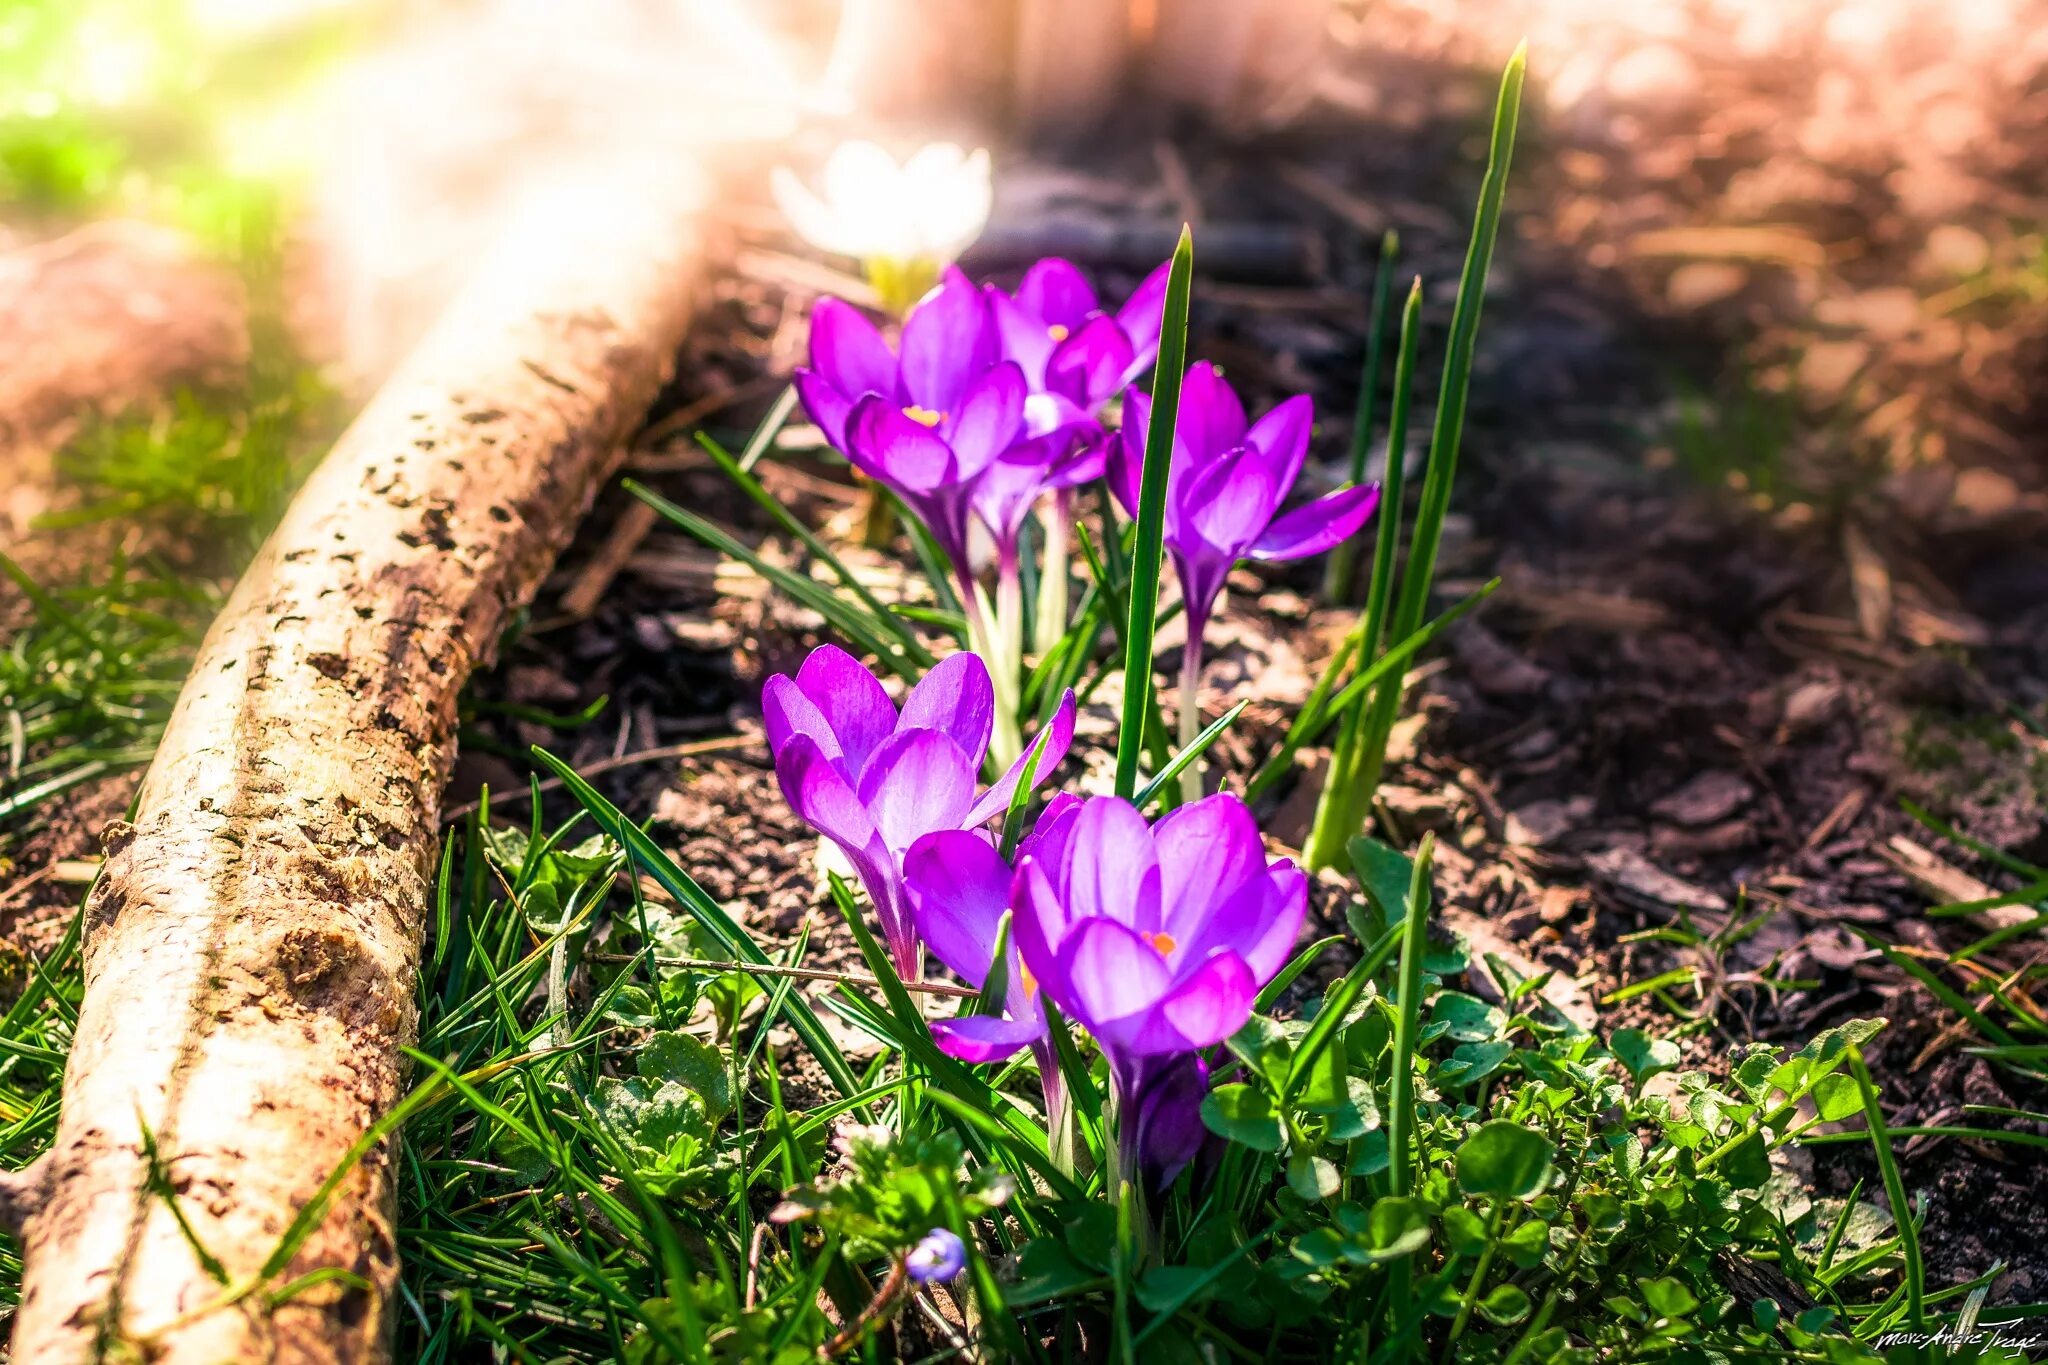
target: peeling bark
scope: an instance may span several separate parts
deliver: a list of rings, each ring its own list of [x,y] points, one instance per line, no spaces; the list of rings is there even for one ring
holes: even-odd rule
[[[106,868],[85,912],[86,995],[65,1080],[59,1135],[42,1168],[9,1188],[9,1206],[31,1202],[22,1233],[27,1272],[14,1337],[14,1361],[366,1361],[389,1357],[397,1273],[390,1143],[378,1146],[343,1179],[329,1209],[269,1290],[320,1269],[348,1272],[278,1303],[246,1289],[297,1213],[407,1085],[401,1047],[416,1039],[415,986],[459,691],[566,542],[667,373],[689,315],[698,188],[638,166],[541,201],[324,460],[250,568],[206,639],[142,788],[136,820],[105,832]],[[163,1196],[149,1192],[148,1140],[192,1237],[226,1273],[211,1277]]]

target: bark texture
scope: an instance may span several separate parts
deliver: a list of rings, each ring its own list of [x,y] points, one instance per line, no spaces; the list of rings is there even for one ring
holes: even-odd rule
[[[266,1289],[330,1267],[348,1272],[280,1302],[246,1289],[298,1212],[402,1093],[443,783],[453,754],[458,690],[547,571],[667,374],[690,312],[698,187],[635,166],[543,197],[325,459],[255,561],[206,639],[141,792],[136,820],[105,832],[106,870],[87,907],[85,1000],[66,1077],[59,1133],[23,1230],[26,1270],[14,1361],[368,1361],[388,1356],[396,1304],[392,1171],[387,1142],[350,1170],[314,1231]],[[150,1140],[165,1193],[151,1192]],[[209,1275],[193,1240],[226,1272]]]

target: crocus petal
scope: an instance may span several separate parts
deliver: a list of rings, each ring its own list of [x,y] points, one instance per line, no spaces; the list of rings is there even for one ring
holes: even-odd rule
[[[1016,300],[1024,310],[1040,319],[1043,327],[1061,326],[1071,330],[1078,328],[1098,307],[1097,295],[1083,273],[1070,261],[1056,257],[1046,257],[1034,263],[1024,274],[1015,293]]]
[[[926,833],[960,827],[960,815],[972,801],[974,770],[967,757],[949,736],[935,730],[913,730],[894,733],[875,751],[860,779],[857,795],[887,847],[900,852]]]
[[[840,219],[837,212],[786,168],[777,166],[770,173],[770,188],[776,203],[799,237],[822,250],[843,255],[858,255],[862,244]]]
[[[1128,516],[1137,517],[1141,497],[1145,439],[1145,431],[1149,423],[1149,398],[1134,387],[1126,392],[1120,429],[1107,453],[1105,474],[1112,492]]]
[[[1121,327],[1112,319],[1098,313],[1059,343],[1046,363],[1045,385],[1048,390],[1065,396],[1083,408],[1091,410],[1113,396],[1134,359],[1131,344]]]
[[[906,696],[896,730],[933,729],[947,734],[970,760],[971,768],[978,770],[986,752],[993,725],[994,700],[992,682],[985,664],[977,654],[962,651],[938,661]]]
[[[1046,1022],[1042,1013],[1016,1018],[1001,1018],[973,1015],[935,1021],[930,1025],[933,1040],[942,1052],[961,1061],[977,1063],[1001,1060],[1046,1034]]]
[[[890,399],[897,397],[897,361],[878,329],[858,309],[836,298],[821,299],[811,313],[809,343],[811,367],[850,399],[872,391]]]
[[[1056,344],[1046,324],[1037,316],[1027,311],[1012,296],[993,286],[986,286],[986,293],[989,309],[997,330],[1004,357],[1018,364],[1034,389],[1043,388],[1046,366]]]
[[[1299,937],[1307,910],[1307,878],[1291,861],[1282,860],[1228,889],[1200,919],[1190,919],[1178,929],[1171,928],[1186,959],[1199,960],[1219,950],[1231,950],[1244,960],[1259,986],[1273,978],[1285,965]]]
[[[1211,362],[1203,361],[1188,367],[1183,382],[1176,427],[1178,436],[1196,463],[1201,464],[1242,444],[1247,430],[1247,419],[1242,403],[1220,372]]]
[[[1047,492],[1076,487],[1095,482],[1105,476],[1107,456],[1116,437],[1113,433],[1100,433],[1091,438],[1082,440],[1066,459],[1055,464],[1048,472],[1045,482]]]
[[[987,370],[970,384],[942,426],[957,463],[956,480],[965,482],[983,471],[1012,445],[1022,430],[1027,387],[1021,370],[1014,362],[1004,361]]]
[[[1233,551],[1221,551],[1197,541],[1187,544],[1168,543],[1181,589],[1189,630],[1196,639],[1200,638],[1215,602],[1225,586],[1237,556]]]
[[[1307,456],[1313,424],[1313,402],[1307,395],[1297,395],[1282,402],[1252,425],[1245,435],[1245,443],[1258,451],[1276,472],[1276,483],[1283,499],[1293,486]]]
[[[1208,958],[1161,997],[1149,1025],[1134,1035],[1127,1044],[1135,1051],[1166,1052],[1213,1046],[1230,1037],[1249,1020],[1258,988],[1250,967],[1234,952],[1224,951]]]
[[[914,419],[893,403],[872,394],[857,401],[848,419],[846,454],[849,460],[872,478],[910,494],[926,494],[958,482],[958,468],[953,449],[929,427]]]
[[[1075,920],[1106,917],[1147,935],[1159,931],[1160,875],[1152,834],[1142,815],[1129,801],[1100,797],[1088,800],[1076,817],[1062,878],[1055,878]]]
[[[1328,550],[1358,532],[1370,520],[1377,507],[1380,491],[1377,483],[1341,489],[1278,517],[1246,551],[1251,557],[1274,562],[1304,557]]]
[[[1020,840],[1016,851],[1019,861],[1027,857],[1037,857],[1052,865],[1063,865],[1075,818],[1085,799],[1071,791],[1060,791],[1050,796],[1034,822],[1031,830]]]
[[[1163,319],[1164,300],[1170,276],[1171,262],[1167,261],[1156,268],[1132,293],[1116,314],[1116,319],[1130,341],[1134,350],[1133,367],[1137,373],[1150,366],[1156,356]]]
[[[903,393],[912,402],[935,413],[950,414],[959,404],[972,382],[995,362],[997,339],[984,294],[956,270],[948,270],[941,284],[912,310],[902,329],[900,374]]]
[[[776,756],[776,772],[789,806],[806,822],[850,852],[878,847],[878,832],[870,814],[836,762],[805,734],[793,737]]]
[[[1012,937],[1022,961],[1049,990],[1057,974],[1060,950],[1075,921],[1048,872],[1047,865],[1038,858],[1020,855],[1011,892]]]
[[[816,371],[799,366],[794,372],[793,381],[805,411],[824,435],[828,444],[844,453],[847,448],[847,424],[855,401]]]
[[[986,148],[966,153],[956,144],[942,143],[923,147],[905,162],[902,170],[904,197],[924,253],[938,261],[952,261],[983,232],[992,207],[991,158]]]
[[[1119,1044],[1140,1027],[1174,983],[1162,955],[1147,938],[1115,919],[1081,918],[1060,948],[1056,976],[1043,984],[1099,1038]]]
[[[904,883],[914,923],[928,948],[946,966],[973,987],[982,987],[990,967],[1001,917],[1009,910],[1012,870],[983,834],[962,829],[924,835],[911,846],[903,860]]]
[[[963,828],[973,828],[1006,811],[1027,766],[1032,767],[1034,788],[1043,784],[1066,756],[1072,739],[1076,709],[1076,698],[1070,688],[1048,724],[1010,767],[967,812],[960,822]]]
[[[855,782],[873,751],[896,727],[896,711],[880,682],[850,654],[834,645],[823,645],[810,652],[795,677],[796,686],[829,723],[843,757],[847,776]]]
[[[1281,495],[1274,474],[1257,451],[1240,446],[1198,471],[1183,489],[1167,534],[1184,543],[1192,538],[1235,560],[1266,530]]]
[[[1071,440],[1058,433],[1052,437],[1031,439],[1016,443],[983,470],[974,484],[970,499],[975,515],[984,523],[995,541],[1000,555],[1014,554],[1023,523],[1047,485],[1048,472]]]
[[[1209,918],[1210,912],[1248,882],[1264,873],[1266,862],[1260,834],[1249,808],[1234,794],[1219,792],[1178,808],[1159,820],[1152,830],[1162,875],[1162,928],[1186,948]]]
[[[1208,1090],[1208,1069],[1197,1054],[1189,1053],[1150,1062],[1139,1069],[1144,1074],[1138,1089],[1136,1128],[1132,1142],[1139,1164],[1155,1189],[1165,1189],[1210,1138],[1200,1116],[1200,1105]]]
[[[803,691],[797,682],[785,675],[777,674],[768,679],[763,689],[762,704],[765,731],[771,754],[778,757],[794,736],[806,736],[830,759],[843,760],[843,752],[831,722]]]

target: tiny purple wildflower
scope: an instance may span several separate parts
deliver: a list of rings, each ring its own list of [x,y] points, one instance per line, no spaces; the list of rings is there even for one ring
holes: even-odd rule
[[[909,1277],[916,1282],[949,1281],[955,1278],[965,1269],[966,1249],[961,1238],[949,1229],[933,1228],[904,1258]]]

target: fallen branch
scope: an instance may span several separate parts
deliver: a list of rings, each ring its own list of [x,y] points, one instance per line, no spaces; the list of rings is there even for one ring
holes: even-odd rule
[[[363,1361],[389,1358],[397,1276],[391,1151],[380,1144],[342,1177],[324,1214],[298,1230],[293,1220],[408,1084],[401,1049],[416,1038],[414,995],[443,786],[454,751],[457,694],[560,551],[667,374],[688,318],[698,189],[673,172],[630,165],[538,200],[426,340],[358,418],[299,495],[208,634],[140,793],[135,821],[105,832],[106,869],[85,910],[86,985],[54,1149],[0,1201],[25,1204],[25,1278],[12,1351],[15,1361]],[[256,1279],[263,1292],[223,1292]]]

